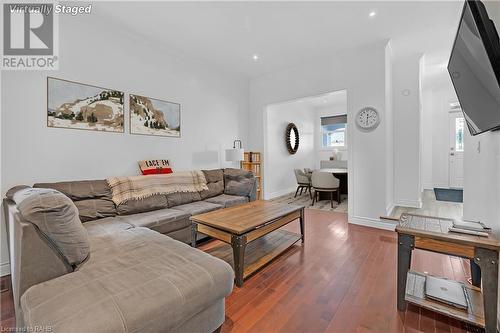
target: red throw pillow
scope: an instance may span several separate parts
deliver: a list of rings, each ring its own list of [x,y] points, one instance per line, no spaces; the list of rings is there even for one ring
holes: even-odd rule
[[[139,161],[139,166],[141,171],[143,175],[160,174],[168,174],[173,172],[169,165],[169,161],[167,160],[142,160],[144,161]]]

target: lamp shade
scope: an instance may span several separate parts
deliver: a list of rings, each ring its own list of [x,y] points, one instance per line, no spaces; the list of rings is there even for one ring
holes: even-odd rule
[[[244,160],[244,149],[240,148],[234,148],[232,149],[226,149],[225,152],[226,161],[231,161],[235,162]]]

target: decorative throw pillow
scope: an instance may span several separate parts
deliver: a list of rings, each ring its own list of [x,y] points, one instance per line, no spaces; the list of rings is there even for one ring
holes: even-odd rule
[[[30,188],[23,188],[12,194],[12,199],[16,202],[18,210],[23,219],[35,225],[40,233],[57,248],[59,252],[66,260],[71,265],[75,266],[83,262],[88,256],[90,252],[90,246],[87,232],[79,219],[78,210],[72,200],[63,194],[54,189]]]
[[[169,165],[169,161],[167,160],[162,159],[160,160],[147,160],[139,161],[139,166],[141,171],[143,175],[158,174],[168,174],[173,172]]]
[[[207,183],[208,190],[204,190],[200,192],[201,198],[202,200],[213,197],[224,193],[224,174],[222,169],[215,169],[213,170],[202,170],[205,176]]]
[[[251,171],[242,169],[230,168],[225,168],[223,172],[224,172],[224,176],[242,176],[248,178],[253,178],[253,174]]]
[[[235,176],[226,174],[224,177],[225,181],[225,186],[224,193],[230,195],[241,196],[245,196],[250,197],[255,184],[255,180],[253,176],[249,177],[243,175],[239,175]]]

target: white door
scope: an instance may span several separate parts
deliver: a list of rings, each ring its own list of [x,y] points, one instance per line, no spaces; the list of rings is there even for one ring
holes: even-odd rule
[[[449,170],[449,183],[451,188],[463,188],[463,166],[464,144],[464,133],[466,125],[462,112],[453,112],[449,114],[450,126]]]

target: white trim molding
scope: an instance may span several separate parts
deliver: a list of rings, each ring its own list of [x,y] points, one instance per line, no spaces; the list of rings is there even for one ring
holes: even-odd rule
[[[433,183],[424,183],[423,185],[423,189],[426,190],[433,190],[434,186],[435,187]]]
[[[359,216],[348,216],[348,221],[349,223],[363,226],[368,227],[386,230],[394,231],[396,226],[396,223],[384,222],[379,219],[363,217]]]
[[[10,263],[8,262],[6,263],[4,263],[0,264],[0,277],[2,277],[10,274]]]
[[[431,189],[433,190],[435,188],[443,188],[447,189],[450,188],[448,183],[434,183]]]
[[[422,201],[421,199],[417,200],[399,199],[395,201],[395,206],[409,207],[412,208],[422,208]]]

